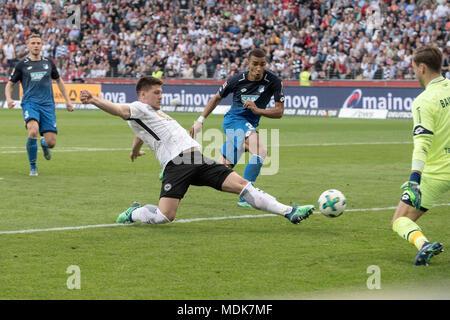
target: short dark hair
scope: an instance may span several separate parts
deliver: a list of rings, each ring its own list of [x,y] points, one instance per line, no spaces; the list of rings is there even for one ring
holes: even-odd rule
[[[152,86],[159,85],[161,86],[163,83],[161,80],[152,76],[146,76],[139,79],[136,85],[136,92],[138,96],[141,91],[146,91],[150,89]]]
[[[35,32],[33,32],[29,34],[26,39],[28,40],[32,38],[41,38],[41,35]]]
[[[433,45],[426,45],[416,49],[413,54],[413,60],[416,65],[423,63],[431,70],[440,73],[442,66],[442,53],[439,48]]]
[[[248,57],[249,59],[253,56],[257,57],[258,58],[262,58],[266,57],[266,53],[265,50],[264,50],[260,48],[255,48],[257,49],[254,49],[250,52]]]

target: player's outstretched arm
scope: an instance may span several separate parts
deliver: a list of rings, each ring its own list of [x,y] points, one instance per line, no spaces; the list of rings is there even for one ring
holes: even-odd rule
[[[192,138],[195,138],[198,132],[202,131],[202,126],[204,121],[214,109],[215,109],[222,99],[222,98],[218,92],[215,96],[210,99],[200,117],[195,121],[194,125],[190,128],[189,132]]]
[[[64,98],[66,102],[66,109],[70,112],[72,112],[74,109],[69,97],[64,83],[61,77],[59,77],[56,81],[58,87]]]
[[[113,115],[118,116],[125,120],[129,119],[131,115],[130,111],[130,107],[126,105],[121,105],[115,104],[107,100],[101,99],[94,96],[90,91],[86,90],[82,90],[80,96],[82,103],[87,104],[92,104],[96,106],[106,112]]]

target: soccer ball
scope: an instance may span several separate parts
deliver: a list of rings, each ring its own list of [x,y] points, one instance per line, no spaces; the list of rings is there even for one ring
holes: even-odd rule
[[[320,212],[324,215],[332,218],[340,216],[344,211],[347,205],[347,201],[344,195],[339,190],[331,189],[326,191],[321,194],[318,200],[318,204]]]

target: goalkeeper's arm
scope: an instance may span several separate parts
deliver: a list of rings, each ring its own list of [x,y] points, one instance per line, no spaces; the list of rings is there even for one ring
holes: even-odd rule
[[[432,143],[433,138],[433,134],[419,134],[414,137],[414,149],[413,153],[412,162],[411,174],[409,180],[403,184],[401,188],[407,193],[409,197],[411,202],[414,206],[416,210],[419,210],[421,206],[421,194],[420,185],[422,173],[425,166],[426,161],[428,154],[429,149]]]

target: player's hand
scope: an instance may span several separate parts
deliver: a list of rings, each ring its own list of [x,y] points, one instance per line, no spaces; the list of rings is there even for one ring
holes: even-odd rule
[[[7,102],[9,110],[10,109],[11,109],[15,107],[15,103],[14,100],[8,100]]]
[[[94,97],[92,93],[87,90],[81,90],[80,97],[81,102],[84,104],[90,104],[92,101]]]
[[[130,158],[133,163],[134,161],[137,157],[142,156],[146,154],[146,152],[142,151],[135,152],[133,150],[130,154]]]
[[[202,123],[198,121],[197,120],[191,128],[190,127],[189,133],[192,138],[195,138],[197,134],[201,131],[202,131]]]
[[[70,101],[66,103],[66,107],[67,111],[72,112],[74,111],[74,108],[71,102]]]
[[[244,104],[243,103],[244,108],[248,109],[254,113],[254,114],[258,114],[259,109],[256,105],[254,101],[247,100]]]
[[[416,210],[420,210],[421,204],[421,193],[420,186],[417,182],[411,181],[406,181],[401,187],[401,189],[405,190],[402,197],[409,197],[409,199],[414,206]]]

